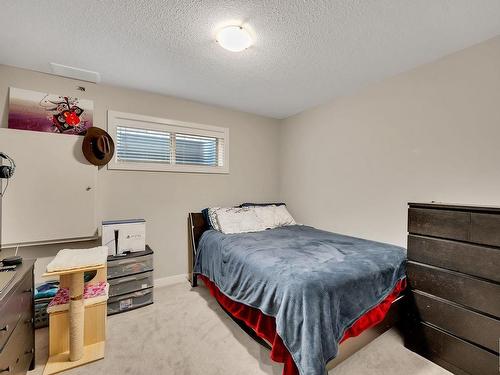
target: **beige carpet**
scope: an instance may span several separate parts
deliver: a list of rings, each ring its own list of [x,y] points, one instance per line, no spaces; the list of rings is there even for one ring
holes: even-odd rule
[[[269,352],[253,341],[225,314],[203,285],[191,291],[189,284],[184,283],[155,289],[155,304],[108,318],[108,336],[105,359],[65,372],[71,375],[83,374],[94,375],[100,374],[113,375],[125,374],[206,375],[236,374],[241,375],[281,375],[282,367],[269,359]],[[450,373],[404,348],[401,339],[395,330],[390,330],[329,372],[329,375],[400,375],[445,375]],[[47,329],[37,330],[37,368],[30,375],[41,374],[47,358]]]

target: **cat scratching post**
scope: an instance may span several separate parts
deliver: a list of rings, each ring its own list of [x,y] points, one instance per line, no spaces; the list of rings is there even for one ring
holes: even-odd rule
[[[53,261],[47,267],[47,271],[43,276],[48,277],[60,276],[60,289],[50,304],[47,310],[49,314],[49,358],[43,374],[48,375],[56,373],[100,359],[104,357],[106,306],[108,286],[106,279],[106,268],[107,248],[101,247],[92,249],[74,250],[61,250]],[[90,271],[95,273],[93,279],[84,284],[84,274]]]
[[[70,298],[69,315],[69,361],[78,361],[83,357],[84,347],[84,313],[85,313],[83,297],[84,287],[84,272],[77,272],[70,274],[69,291]]]

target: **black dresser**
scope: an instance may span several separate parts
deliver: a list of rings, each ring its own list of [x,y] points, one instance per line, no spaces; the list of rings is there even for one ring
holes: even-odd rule
[[[408,216],[408,258],[407,275],[410,288],[408,314],[404,331],[405,346],[456,374],[487,375],[499,375],[500,305],[500,208],[438,204],[409,203]]]
[[[22,265],[17,267],[14,278],[10,282],[0,293],[0,374],[25,374],[28,370],[34,368],[35,360],[34,321],[33,293],[34,283],[33,270],[34,272],[34,260],[24,260]]]

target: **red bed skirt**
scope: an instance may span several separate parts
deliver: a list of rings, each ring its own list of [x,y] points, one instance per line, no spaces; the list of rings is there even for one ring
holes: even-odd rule
[[[298,370],[290,354],[276,331],[275,317],[266,315],[257,309],[232,300],[221,292],[215,284],[205,276],[199,275],[211,293],[224,308],[228,312],[254,330],[257,335],[271,343],[272,349],[269,357],[274,361],[284,364],[283,375],[299,375]],[[381,303],[370,310],[356,321],[350,328],[346,330],[341,341],[342,342],[351,337],[357,336],[365,330],[374,326],[382,321],[385,317],[392,303],[406,287],[406,279],[402,279],[397,284],[393,290]]]

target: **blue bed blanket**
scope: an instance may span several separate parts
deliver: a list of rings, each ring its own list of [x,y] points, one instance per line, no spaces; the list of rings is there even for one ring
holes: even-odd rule
[[[336,356],[339,343],[345,331],[360,317],[383,300],[394,288],[399,280],[405,276],[406,250],[396,246],[323,231],[307,226],[293,225],[260,232],[228,235],[214,230],[207,230],[200,239],[194,272],[210,278],[224,294],[235,301],[257,308],[265,314],[275,317],[277,332],[292,356],[301,375],[326,375],[326,363]]]

